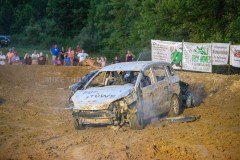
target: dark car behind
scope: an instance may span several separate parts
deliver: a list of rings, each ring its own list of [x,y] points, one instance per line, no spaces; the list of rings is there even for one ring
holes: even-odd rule
[[[3,47],[8,47],[6,46],[10,45],[11,41],[9,36],[0,35],[0,48]]]

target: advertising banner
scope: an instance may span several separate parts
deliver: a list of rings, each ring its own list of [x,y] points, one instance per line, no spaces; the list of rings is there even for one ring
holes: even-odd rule
[[[151,50],[152,61],[158,61],[167,62],[172,64],[174,69],[181,69],[182,65],[182,42],[163,41],[158,40],[151,40],[152,52]]]
[[[195,43],[183,42],[183,53],[182,68],[185,70],[197,71],[204,72],[212,72],[211,55],[211,43]]]
[[[212,65],[226,65],[228,64],[229,50],[230,44],[228,43],[212,43]]]
[[[231,45],[230,48],[230,65],[234,66],[235,67],[239,67],[240,69],[240,45]]]

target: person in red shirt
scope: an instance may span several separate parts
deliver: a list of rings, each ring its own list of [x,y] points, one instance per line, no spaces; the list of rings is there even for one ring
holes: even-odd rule
[[[133,61],[134,57],[134,56],[128,49],[126,56],[126,62],[130,62]]]
[[[82,49],[78,44],[75,51],[76,55],[77,54],[82,52]]]

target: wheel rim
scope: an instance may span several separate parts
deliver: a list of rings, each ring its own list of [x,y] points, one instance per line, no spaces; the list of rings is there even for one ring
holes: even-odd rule
[[[173,104],[172,105],[174,106],[172,106],[174,113],[178,113],[179,111],[179,103],[177,98],[175,96],[173,99]]]

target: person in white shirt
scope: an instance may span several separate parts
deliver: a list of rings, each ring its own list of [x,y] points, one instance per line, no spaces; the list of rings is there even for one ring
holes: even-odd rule
[[[3,55],[1,51],[0,54],[0,65],[6,65],[6,56],[4,54]]]
[[[77,56],[79,60],[79,65],[83,65],[83,61],[88,57],[88,54],[83,52],[85,51],[83,49],[82,52],[77,55]]]

